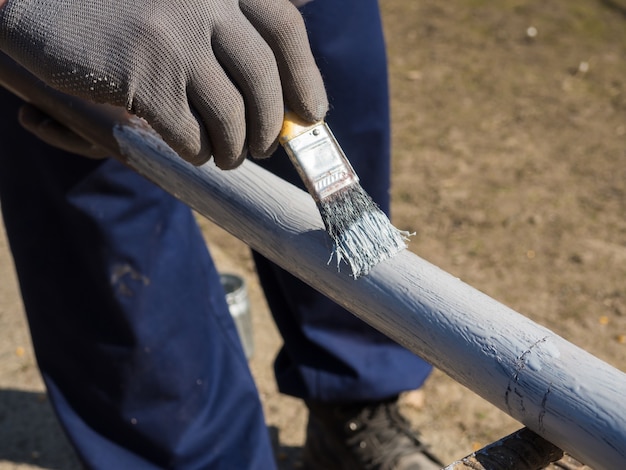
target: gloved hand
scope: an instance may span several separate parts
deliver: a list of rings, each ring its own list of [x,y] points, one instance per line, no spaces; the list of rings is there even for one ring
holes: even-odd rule
[[[267,157],[275,149],[285,106],[309,121],[322,120],[328,105],[321,77],[312,57],[302,18],[296,8],[286,0],[189,0],[171,1],[143,0],[112,0],[104,2],[77,0],[9,0],[0,11],[0,48],[48,84],[62,91],[97,102],[122,106],[147,120],[166,142],[184,158],[195,164],[205,163],[213,154],[217,166],[225,169],[237,166],[245,157],[248,150],[255,157]]]
[[[48,144],[59,148],[68,152],[84,156],[93,159],[99,159],[106,158],[109,154],[107,150],[86,140],[47,114],[35,107],[29,104],[25,104],[20,107],[18,114],[18,118],[21,125],[27,130]]]

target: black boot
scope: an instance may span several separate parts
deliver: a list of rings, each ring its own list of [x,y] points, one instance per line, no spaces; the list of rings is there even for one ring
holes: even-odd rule
[[[397,397],[379,402],[344,405],[330,405],[317,402],[307,402],[309,417],[306,440],[303,452],[303,462],[305,470],[438,470],[444,466],[437,458],[433,456],[410,428],[409,423],[399,412]]]

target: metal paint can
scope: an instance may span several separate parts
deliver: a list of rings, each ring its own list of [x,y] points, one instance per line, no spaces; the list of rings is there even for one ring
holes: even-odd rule
[[[250,304],[248,296],[246,284],[243,278],[234,274],[220,274],[220,279],[224,290],[230,313],[235,323],[243,348],[245,355],[248,360],[252,357],[254,350]]]

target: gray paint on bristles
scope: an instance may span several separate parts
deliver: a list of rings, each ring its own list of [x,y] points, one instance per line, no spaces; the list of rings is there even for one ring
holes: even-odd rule
[[[376,264],[393,256],[405,248],[410,233],[399,230],[393,226],[387,216],[375,203],[359,184],[354,184],[317,203],[325,228],[333,243],[333,248],[330,260],[335,257],[338,271],[342,262],[346,263],[350,268],[352,275],[355,279],[367,274]]]

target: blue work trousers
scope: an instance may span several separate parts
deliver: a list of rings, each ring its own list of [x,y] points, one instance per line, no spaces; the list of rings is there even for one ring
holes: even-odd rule
[[[56,414],[86,467],[100,469],[272,469],[273,457],[259,398],[224,298],[218,274],[189,208],[115,160],[92,161],[49,147],[20,129],[14,117],[20,101],[2,90],[0,120],[0,200],[38,363]],[[430,366],[259,255],[255,254],[259,277],[284,343],[274,366],[280,391],[302,398],[331,402],[349,402],[381,399],[421,386],[430,371]],[[314,52],[325,79],[331,104],[328,121],[360,177],[365,190],[387,211],[389,206],[389,120],[385,50],[376,1],[313,0],[303,8]],[[261,164],[298,185],[298,177],[282,151]]]

